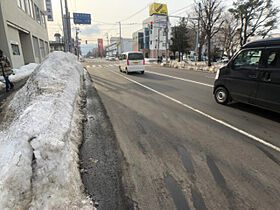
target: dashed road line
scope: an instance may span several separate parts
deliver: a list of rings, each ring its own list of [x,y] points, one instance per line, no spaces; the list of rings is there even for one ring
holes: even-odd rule
[[[167,77],[179,80],[188,82],[202,85],[213,88],[213,87],[214,86],[209,84],[196,81],[182,78],[168,75],[160,73],[149,71],[145,71],[152,74],[160,75],[159,76]]]
[[[249,133],[230,124],[216,118],[191,106],[184,103],[167,95],[156,90],[152,88],[142,84],[134,80],[114,71],[109,70],[111,71],[111,72],[124,78],[131,82],[132,82],[138,85],[166,98],[187,108],[201,115],[218,123],[235,131],[248,137],[253,140],[266,146],[278,152],[280,152],[280,148],[264,140]]]

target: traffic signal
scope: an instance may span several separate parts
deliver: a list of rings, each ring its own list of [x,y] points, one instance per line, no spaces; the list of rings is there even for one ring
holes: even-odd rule
[[[153,22],[151,20],[150,24],[150,28],[152,31],[153,27]]]
[[[87,40],[85,40],[85,44],[87,44]]]

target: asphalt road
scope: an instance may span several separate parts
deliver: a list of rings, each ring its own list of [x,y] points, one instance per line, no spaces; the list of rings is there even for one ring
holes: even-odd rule
[[[104,106],[113,128],[118,147],[123,156],[122,169],[122,180],[125,194],[133,200],[135,209],[263,209],[280,209],[280,115],[272,112],[239,103],[233,103],[227,106],[219,105],[215,102],[212,93],[212,88],[215,74],[174,69],[150,65],[146,65],[146,71],[144,75],[135,73],[128,75],[119,72],[117,62],[94,60],[87,60],[84,64],[93,80],[93,84]]]

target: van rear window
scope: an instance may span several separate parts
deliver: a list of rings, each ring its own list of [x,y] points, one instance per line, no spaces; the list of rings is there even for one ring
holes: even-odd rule
[[[128,54],[128,60],[143,60],[144,58],[142,53],[132,53]]]

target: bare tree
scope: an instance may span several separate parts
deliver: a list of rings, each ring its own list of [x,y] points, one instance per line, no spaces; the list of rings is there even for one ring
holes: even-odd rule
[[[227,12],[225,13],[224,13],[222,18],[224,22],[224,23],[220,30],[219,35],[221,37],[220,41],[223,49],[223,54],[225,53],[229,59],[231,58],[238,48],[239,46],[239,42],[238,31],[237,29],[239,25],[238,22],[231,13]]]
[[[199,43],[198,52],[198,61],[201,61],[202,59],[202,51],[204,44],[205,46],[206,40],[206,33],[203,27],[200,25],[199,31],[200,31],[198,43]],[[193,45],[192,47],[195,48],[194,43],[195,45],[196,39],[196,35],[198,27],[197,20],[193,19],[191,19],[189,20],[190,24],[190,30],[194,33],[196,34],[191,37],[190,38],[191,41],[192,39]],[[192,17],[198,17],[199,15],[199,10],[198,6],[195,7],[195,11],[192,15]]]
[[[235,17],[239,21],[240,25],[239,30],[240,44],[241,46],[247,43],[249,37],[259,35],[265,38],[269,32],[276,28],[277,20],[277,14],[280,10],[277,8],[273,8],[273,0],[238,0],[233,3],[234,8],[229,10]]]
[[[220,30],[222,26],[224,21],[220,19],[223,12],[223,8],[221,5],[221,0],[203,0],[201,1],[202,11],[201,18],[202,26],[206,34],[207,44],[208,50],[208,66],[211,66],[211,40]],[[195,0],[196,6],[200,4],[196,1]]]

